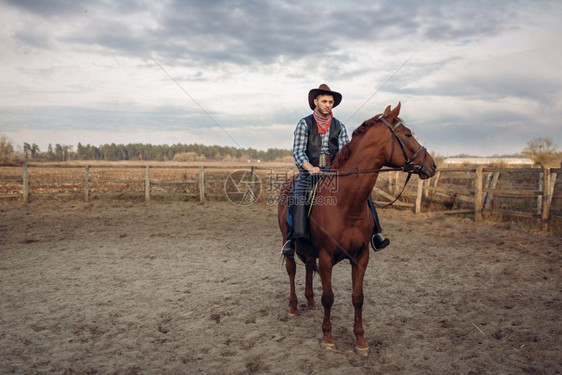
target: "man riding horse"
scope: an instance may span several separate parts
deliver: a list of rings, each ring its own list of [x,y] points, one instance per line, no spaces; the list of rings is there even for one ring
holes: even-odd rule
[[[308,97],[309,105],[313,113],[299,121],[294,132],[293,155],[299,172],[289,204],[289,210],[287,214],[287,239],[282,249],[282,255],[293,258],[295,247],[294,242],[296,238],[309,238],[307,210],[307,195],[315,182],[321,176],[323,171],[328,170],[337,153],[349,142],[349,137],[345,126],[333,116],[332,109],[341,103],[342,97],[340,93],[333,91],[325,84],[321,84],[317,89],[310,90]],[[375,207],[370,197],[367,202],[375,224],[370,243],[374,251],[378,251],[389,245],[390,241],[381,235],[382,230]]]

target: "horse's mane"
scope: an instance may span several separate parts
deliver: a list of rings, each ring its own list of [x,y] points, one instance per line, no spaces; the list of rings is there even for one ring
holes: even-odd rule
[[[365,121],[358,127],[353,131],[351,141],[344,146],[338,153],[332,165],[332,168],[337,169],[341,167],[349,158],[355,145],[364,133],[376,123],[380,118],[383,114],[377,114],[377,115],[368,120]]]

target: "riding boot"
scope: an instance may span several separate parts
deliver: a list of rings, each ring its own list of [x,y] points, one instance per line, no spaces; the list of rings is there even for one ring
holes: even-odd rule
[[[374,223],[374,227],[370,242],[372,247],[375,252],[382,250],[390,244],[390,239],[386,238],[381,235],[382,229],[374,204],[370,196],[367,201],[368,205],[373,217]]]
[[[293,234],[294,238],[301,238],[310,239],[310,234],[309,221],[307,215],[307,206],[301,203],[296,205],[292,206],[293,210],[292,214],[293,222]]]
[[[372,247],[375,252],[377,252],[383,249],[389,245],[390,244],[390,240],[388,238],[384,238],[381,234],[373,234],[370,242]]]

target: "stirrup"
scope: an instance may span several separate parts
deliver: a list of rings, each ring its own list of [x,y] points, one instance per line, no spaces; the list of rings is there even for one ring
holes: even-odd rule
[[[283,256],[288,257],[293,257],[294,255],[294,248],[295,248],[293,240],[287,240],[283,246],[281,252]]]
[[[374,251],[377,252],[383,249],[389,245],[390,244],[390,240],[388,238],[384,238],[381,234],[373,234],[371,238],[371,245]]]

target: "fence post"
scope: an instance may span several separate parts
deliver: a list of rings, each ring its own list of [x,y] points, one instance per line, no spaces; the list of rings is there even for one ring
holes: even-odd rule
[[[145,178],[145,201],[150,201],[151,197],[150,188],[151,190],[150,183],[150,166],[147,165],[146,167]]]
[[[89,170],[90,166],[86,164],[85,168],[84,187],[84,198],[85,202],[88,202],[89,200]]]
[[[249,192],[251,193],[251,197],[250,198],[252,201],[257,198],[254,195],[255,188],[254,190],[255,184],[255,168],[253,165],[251,168],[251,176],[250,187],[251,185]]]
[[[476,172],[474,184],[475,188],[474,207],[474,220],[477,222],[482,220],[482,212],[483,204],[482,206],[483,198],[483,167],[479,166],[476,170]]]
[[[493,172],[492,180],[491,180],[488,188],[491,190],[496,188],[500,175],[500,172]],[[487,209],[491,208],[492,204],[493,195],[491,192],[487,192],[489,193],[484,194],[485,198],[484,208]]]
[[[544,174],[545,172],[543,167],[543,171],[539,173],[538,190],[543,192],[543,195],[539,194],[537,197],[537,215],[541,217],[542,219],[543,202],[543,198],[546,197],[547,192],[546,194],[547,189],[544,188],[545,177]]]
[[[424,181],[419,178],[418,179],[417,194],[416,198],[415,205],[414,213],[417,214],[421,213],[421,206],[423,191],[423,187]]]
[[[198,178],[199,186],[199,190],[200,202],[204,202],[205,200],[204,180],[204,166],[200,166],[199,169],[199,180]]]
[[[441,173],[441,171],[437,171],[436,175],[432,178],[433,182],[433,186],[434,190],[430,192],[430,197],[433,199],[436,194],[436,190],[434,189],[437,189]],[[427,180],[430,181],[432,180]]]
[[[26,162],[23,166],[23,201],[28,204],[29,196],[29,175],[28,166]]]
[[[485,189],[488,190],[490,186],[491,182],[491,177],[492,179],[493,172],[487,172],[483,178],[483,190]],[[483,191],[483,209],[486,209],[487,199],[489,192],[485,192]]]
[[[550,168],[544,168],[543,173],[543,197],[542,202],[543,204],[541,222],[542,226],[542,230],[544,231],[548,230],[549,216],[550,212]]]

